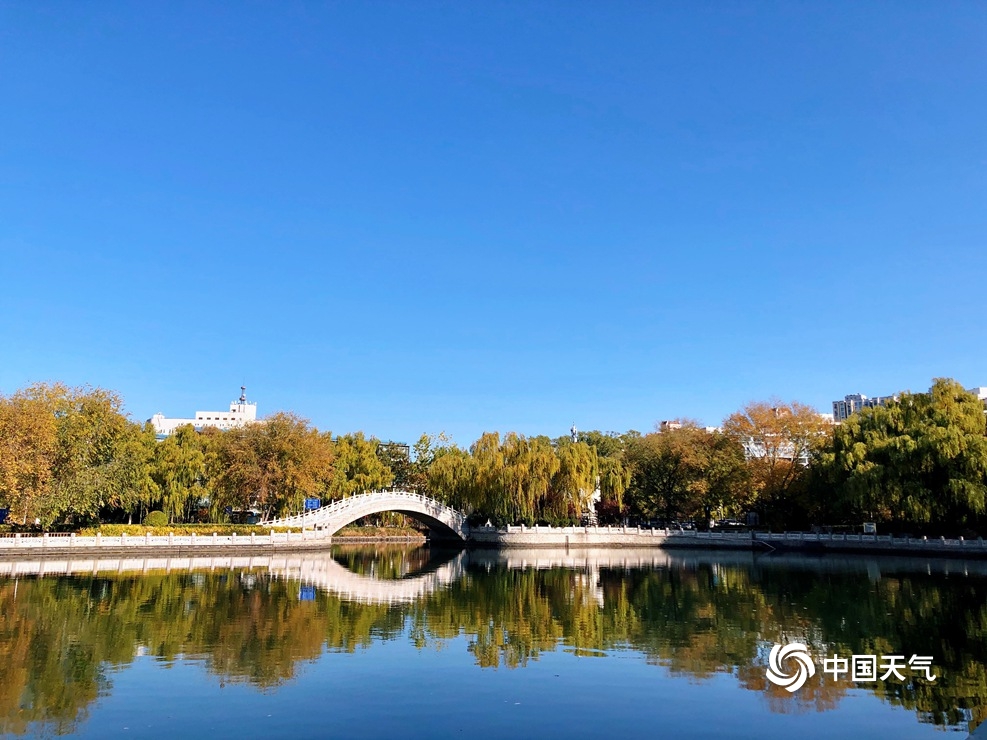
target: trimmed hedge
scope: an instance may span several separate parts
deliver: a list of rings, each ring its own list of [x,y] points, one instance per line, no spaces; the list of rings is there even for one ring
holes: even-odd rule
[[[282,528],[260,525],[224,524],[179,524],[159,526],[116,524],[103,524],[96,527],[87,527],[79,530],[79,536],[95,536],[98,532],[105,536],[119,536],[125,534],[129,536],[164,535],[188,536],[194,534],[198,536],[210,536],[214,533],[223,536],[235,534],[239,536],[248,536],[252,533],[260,536],[269,534],[272,530],[278,533],[302,531],[300,527]],[[384,527],[349,525],[334,534],[333,537],[424,537],[422,532],[410,527]]]
[[[209,524],[181,524],[152,527],[140,525],[112,524],[104,524],[97,527],[89,527],[79,530],[79,536],[95,536],[98,532],[105,536],[119,536],[125,534],[129,536],[160,535],[173,534],[177,536],[186,536],[194,534],[198,536],[211,536],[214,532],[218,535],[250,535],[251,533],[259,535],[268,535],[272,530],[279,533],[284,532],[299,532],[300,528],[274,528],[261,525]]]

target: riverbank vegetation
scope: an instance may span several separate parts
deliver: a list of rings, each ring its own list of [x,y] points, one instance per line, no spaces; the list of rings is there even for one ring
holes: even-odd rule
[[[906,393],[884,406],[865,409],[836,427],[801,402],[751,402],[713,429],[685,419],[664,423],[652,433],[591,431],[557,438],[490,432],[463,448],[444,437],[424,435],[410,449],[357,433],[336,435],[316,429],[298,415],[281,411],[260,422],[228,431],[183,427],[159,442],[152,428],[129,420],[116,393],[97,388],[72,388],[59,384],[37,384],[0,399],[0,508],[9,509],[8,523],[47,529],[142,522],[150,515],[167,525],[202,522],[227,523],[245,514],[267,518],[301,511],[306,497],[327,501],[389,486],[428,494],[469,513],[474,523],[574,524],[596,516],[604,523],[627,521],[667,525],[735,519],[777,528],[855,526],[872,521],[893,532],[981,533],[987,490],[987,434],[983,403],[952,380],[937,379],[928,393]],[[373,524],[406,526],[404,519]]]

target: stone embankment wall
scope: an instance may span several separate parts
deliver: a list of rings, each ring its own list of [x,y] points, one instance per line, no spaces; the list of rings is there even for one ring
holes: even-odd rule
[[[925,554],[987,559],[987,544],[982,540],[908,538],[860,534],[762,533],[738,532],[699,532],[627,527],[534,527],[512,526],[507,528],[479,527],[470,531],[468,544],[479,547],[510,548],[689,548],[705,550],[752,550],[757,552],[864,553]],[[323,550],[338,544],[358,542],[357,538],[335,538],[320,531],[305,531],[293,533],[270,533],[266,535],[230,536],[208,535],[84,536],[70,535],[13,536],[0,537],[0,557],[37,557],[41,555],[67,555],[103,553],[110,555],[143,552],[175,554],[231,554],[253,552],[261,553]],[[409,541],[405,539],[360,539],[367,542]]]
[[[896,537],[889,535],[791,533],[703,532],[626,527],[536,527],[512,526],[504,528],[482,527],[472,529],[469,542],[481,546],[504,547],[643,547],[750,550],[761,551],[792,551],[810,553],[841,552],[908,553],[987,558],[987,544],[982,539],[972,540],[937,538],[933,539]]]
[[[739,538],[735,535],[707,536],[700,539],[692,532],[679,533],[666,530],[634,527],[585,527],[509,526],[505,528],[483,527],[472,528],[468,542],[475,544],[502,547],[666,547],[679,545],[750,549],[752,540],[749,534]]]

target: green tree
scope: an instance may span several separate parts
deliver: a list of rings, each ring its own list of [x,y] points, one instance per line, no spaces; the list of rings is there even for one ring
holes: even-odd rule
[[[512,522],[514,513],[503,491],[503,472],[505,464],[499,433],[486,432],[469,448],[473,463],[472,469],[473,479],[469,492],[473,507],[480,513],[493,518],[496,524]]]
[[[785,403],[774,400],[769,402],[752,402],[723,421],[723,431],[744,448],[750,484],[748,505],[765,511],[769,516],[783,520],[805,507],[797,502],[806,489],[808,465],[811,460],[830,440],[833,424],[811,407],[796,401]]]
[[[929,393],[903,394],[899,400],[883,407],[867,408],[852,416],[836,429],[830,444],[819,457],[818,478],[835,492],[835,509],[832,514],[850,521],[873,520],[904,528],[914,525],[926,525],[953,530],[977,525],[984,511],[987,492],[987,425],[982,402],[952,379],[936,379]]]
[[[444,447],[442,454],[435,455],[424,471],[428,494],[467,514],[473,513],[477,506],[476,483],[476,464],[469,452],[452,445]]]
[[[430,491],[429,484],[429,471],[435,461],[452,449],[451,441],[445,434],[431,435],[423,433],[413,447],[413,459],[409,476],[408,485],[410,489],[422,493],[428,493],[441,499],[442,493]]]
[[[601,500],[598,506],[598,514],[601,522],[610,522],[620,520],[625,510],[624,495],[631,482],[632,472],[623,461],[624,456],[622,452],[620,457],[599,457],[599,473]]]
[[[161,499],[161,491],[154,478],[157,441],[153,427],[149,423],[143,426],[131,423],[127,426],[118,444],[114,460],[117,487],[110,494],[107,503],[108,507],[121,511],[127,515],[129,524],[133,522],[135,515],[138,521],[142,520],[145,512],[153,503]]]
[[[596,430],[592,430],[584,432],[577,432],[577,441],[584,443],[595,449],[597,454],[600,458],[609,457],[619,458],[622,454],[628,441],[633,436],[641,436],[635,432],[623,435],[616,432],[603,432]],[[561,438],[564,440],[569,438]]]
[[[212,466],[212,474],[217,506],[228,506],[234,509],[261,508],[267,518],[301,510],[305,497],[321,497],[331,490],[331,483],[337,470],[333,465],[336,448],[328,434],[322,434],[305,420],[291,413],[278,412],[260,422],[229,430],[216,438]],[[383,464],[371,454],[379,467],[383,469]]]
[[[339,436],[333,443],[335,462],[332,476],[328,484],[328,494],[334,498],[342,498],[357,494],[389,487],[393,480],[393,474],[377,453],[379,442],[374,438],[367,439],[362,432]]]
[[[627,497],[633,511],[646,518],[660,517],[667,520],[698,517],[707,519],[713,511],[743,509],[747,478],[742,448],[735,439],[716,431],[707,431],[690,422],[632,440],[625,455],[632,475]]]
[[[406,490],[414,490],[414,485],[416,481],[415,473],[408,446],[404,444],[391,442],[380,442],[377,447],[376,454],[384,465],[390,470],[392,477],[391,485],[397,489]]]
[[[121,449],[133,427],[123,414],[121,401],[116,394],[95,387],[70,388],[62,384],[36,384],[18,392],[0,403],[0,495],[23,523],[38,522],[46,528],[58,521],[92,519],[127,485],[126,468],[119,460]]]
[[[0,506],[10,509],[12,520],[25,524],[35,521],[46,506],[46,500],[53,485],[54,463],[58,447],[57,420],[51,407],[35,394],[20,392],[9,398],[0,398]]]
[[[668,432],[645,435],[629,444],[626,453],[626,458],[631,471],[631,481],[627,496],[631,511],[647,519],[659,518],[670,520],[679,518],[684,512],[688,490],[691,483],[696,465],[696,452],[690,442],[690,436],[680,428]]]
[[[176,428],[174,433],[163,440],[156,448],[154,473],[153,477],[161,496],[161,510],[168,515],[169,523],[191,520],[204,493],[203,482],[205,474],[205,455],[202,442],[191,424]]]
[[[585,442],[574,442],[569,441],[559,445],[556,450],[558,466],[552,480],[552,495],[544,511],[555,522],[561,524],[578,523],[583,515],[589,510],[592,495],[595,491],[599,477],[599,465],[596,450]]]
[[[554,503],[555,498],[561,499],[563,494],[550,497],[554,480],[560,469],[560,462],[549,441],[543,438],[529,438],[513,433],[507,433],[497,454],[502,463],[499,479],[491,475],[488,483],[489,489],[486,493],[487,502],[494,502],[494,514],[507,521],[531,524],[546,513],[546,504]],[[567,502],[561,501],[552,508],[561,510]]]

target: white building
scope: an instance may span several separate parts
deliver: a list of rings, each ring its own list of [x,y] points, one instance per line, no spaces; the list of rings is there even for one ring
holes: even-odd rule
[[[228,411],[196,411],[194,418],[169,418],[160,413],[155,414],[149,420],[159,438],[170,436],[179,426],[192,425],[198,432],[207,427],[214,427],[225,431],[234,428],[256,421],[257,417],[257,403],[248,403],[245,394],[245,387],[241,385],[241,395],[238,400],[231,402]]]
[[[900,400],[897,394],[888,396],[869,398],[866,395],[858,394],[845,395],[843,401],[833,401],[833,422],[839,423],[845,420],[855,413],[864,408],[883,406],[890,402]]]
[[[861,394],[846,395],[843,401],[833,401],[833,416],[834,422],[839,423],[845,420],[850,416],[864,408],[884,406],[893,401],[897,402],[901,397],[897,394],[887,396],[871,398]],[[975,387],[967,390],[973,394],[987,406],[987,387]]]
[[[665,433],[680,429],[684,426],[682,422],[675,420],[661,420],[657,425],[657,431],[660,433]],[[721,431],[720,427],[708,426],[702,426],[697,428],[711,434]]]

